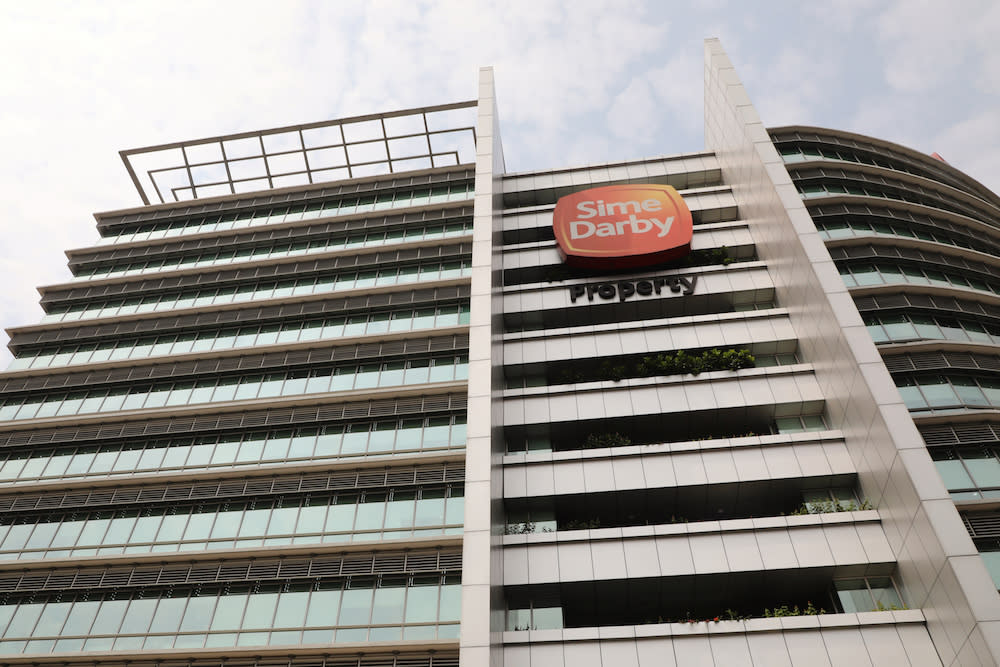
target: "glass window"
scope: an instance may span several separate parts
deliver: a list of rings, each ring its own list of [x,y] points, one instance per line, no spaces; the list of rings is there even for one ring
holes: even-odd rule
[[[881,322],[890,339],[895,340],[906,340],[913,339],[918,337],[917,330],[905,315],[886,315],[881,318]]]
[[[102,601],[77,601],[73,605],[62,631],[63,635],[88,635]]]
[[[341,591],[338,584],[336,589],[325,589],[312,592],[305,624],[306,627],[324,627],[336,625],[340,603]]]
[[[189,541],[200,540],[204,540],[208,538],[215,518],[214,512],[217,508],[216,507],[205,508],[203,512],[191,515],[187,524],[184,535],[184,540]]]
[[[926,400],[931,407],[946,407],[958,405],[959,401],[956,393],[947,379],[941,376],[927,376],[919,380],[919,384]]]
[[[186,512],[182,514],[170,515],[163,517],[160,526],[156,539],[158,542],[177,542],[181,540],[188,522],[190,515]]]
[[[25,549],[43,549],[48,547],[59,526],[58,522],[40,523],[36,525],[34,530],[25,545]]]
[[[155,538],[159,530],[160,524],[163,518],[162,515],[140,517],[136,522],[135,527],[129,540],[132,543],[152,542]]]
[[[1000,464],[993,451],[982,448],[961,448],[959,453],[976,485],[981,488],[1000,487]]]
[[[336,505],[330,507],[328,511],[325,528],[325,532],[339,532],[350,531],[354,524],[354,519],[357,508],[357,496],[347,494],[338,496]]]
[[[91,632],[93,634],[116,634],[120,627],[124,618],[126,610],[129,604],[129,600],[106,600],[101,602],[99,610]]]
[[[841,580],[835,582],[835,591],[844,613],[866,612],[874,610],[874,604],[864,580],[859,580]]]
[[[412,585],[407,591],[405,622],[409,623],[432,622],[437,620],[438,615],[439,579],[435,577],[415,577]]]
[[[446,585],[441,587],[440,602],[439,620],[444,621],[459,621],[461,617],[461,589],[460,580],[452,582],[453,577],[449,576]],[[561,618],[560,613],[560,625],[557,627],[562,627]]]
[[[243,520],[239,528],[238,537],[259,536],[264,536],[271,513],[271,508],[264,508],[248,510],[243,513]]]
[[[851,267],[851,273],[856,284],[860,286],[873,285],[881,284],[883,280],[875,266],[870,264],[859,264]]]
[[[137,516],[124,516],[120,515],[116,518],[112,519],[104,539],[104,543],[109,544],[122,544],[127,541],[132,531],[137,520]]]
[[[340,625],[368,625],[371,612],[373,594],[372,581],[365,579],[359,579],[352,580],[351,587],[343,591],[341,604]]]
[[[173,633],[177,631],[184,613],[188,600],[186,592],[182,597],[173,597],[160,599],[153,617],[152,624],[152,631],[156,632]]]
[[[215,610],[210,627],[211,631],[228,630],[236,630],[241,627],[244,610],[249,596],[245,594],[232,594],[223,596],[219,598]]]
[[[322,532],[325,525],[327,510],[330,499],[321,497],[315,497],[308,500],[306,505],[299,510],[298,517],[298,521],[295,532],[298,533],[315,533]]]
[[[967,341],[968,337],[967,333],[958,321],[950,318],[937,318],[936,320],[946,339],[958,341]]]
[[[121,634],[132,634],[145,633],[149,628],[155,610],[158,602],[158,599],[133,599],[130,603],[120,630]]]
[[[249,596],[247,606],[242,625],[242,629],[265,629],[270,627],[272,623],[279,595],[277,592],[264,592],[255,594]]]
[[[867,581],[871,591],[874,602],[874,609],[878,610],[897,609],[903,607],[902,602],[890,578],[869,578]]]
[[[980,378],[978,381],[979,386],[983,391],[991,405],[995,407],[1000,407],[1000,381],[989,378]]]
[[[416,501],[416,507],[415,526],[432,526],[443,525],[445,521],[445,488],[433,489],[423,488],[420,500]]]
[[[415,503],[415,492],[411,490],[394,492],[392,500],[387,503],[384,527],[387,529],[407,528],[413,525],[413,518]]]
[[[1000,551],[995,552],[986,552],[981,554],[986,566],[992,577],[995,585],[1000,590]]]
[[[904,402],[908,409],[912,410],[923,409],[927,409],[927,404],[915,382],[912,378],[899,378],[897,381],[897,387]]]
[[[220,512],[216,515],[210,536],[213,539],[235,538],[239,529],[243,514],[242,510]]]
[[[975,487],[961,460],[959,460],[949,448],[944,450],[932,450],[931,452],[935,465],[945,484],[949,490]]]
[[[384,578],[382,582],[382,586],[374,591],[374,601],[371,620],[371,624],[395,624],[403,622],[404,610],[404,602],[406,590],[405,586],[405,580]]]
[[[63,626],[72,607],[72,603],[68,602],[49,602],[44,605],[45,607],[32,634],[37,637],[54,636],[58,635]]]
[[[924,338],[938,339],[942,337],[941,331],[935,322],[933,318],[920,315],[913,315],[911,319],[919,337]]]
[[[16,612],[11,621],[4,634],[4,638],[22,637],[26,637],[30,636],[45,605],[41,603],[36,603],[32,604],[21,604],[17,606]]]
[[[278,603],[274,622],[276,627],[287,627],[291,628],[302,627],[305,620],[309,602],[309,593],[306,589],[281,593]]]

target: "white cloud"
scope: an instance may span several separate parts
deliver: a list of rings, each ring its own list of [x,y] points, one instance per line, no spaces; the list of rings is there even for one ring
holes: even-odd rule
[[[993,0],[966,0],[945,5],[933,0],[896,0],[876,21],[878,36],[884,41],[887,53],[885,76],[888,84],[895,90],[906,92],[922,91],[947,82],[952,77],[956,76],[973,83],[997,77],[996,37],[1000,28],[1000,11]],[[984,67],[983,55],[987,57],[988,68]]]
[[[506,159],[511,170],[674,152],[701,146],[701,38],[720,35],[767,124],[795,122],[840,125],[849,117],[855,130],[924,144],[996,187],[1000,180],[988,163],[1000,143],[990,125],[1000,83],[1000,51],[991,46],[1000,29],[1000,5],[986,0],[966,0],[940,21],[941,5],[851,0],[833,4],[731,3],[679,7],[649,0],[615,2],[430,0],[357,3],[175,0],[169,3],[44,2],[0,3],[0,219],[0,273],[7,287],[0,295],[0,325],[31,324],[41,315],[34,286],[67,279],[62,249],[89,245],[96,237],[90,212],[134,206],[139,203],[117,155],[119,149],[476,97],[477,67],[494,65]],[[942,56],[926,63],[919,50]],[[895,83],[888,91],[881,78],[883,72]],[[651,127],[650,133],[624,132],[635,127]]]
[[[701,54],[684,52],[665,65],[642,73],[632,78],[622,91],[615,96],[607,112],[609,130],[620,138],[628,138],[640,133],[650,133],[665,125],[680,125],[683,131],[701,134],[703,122],[703,106],[700,94],[702,86],[703,66]]]
[[[937,151],[953,166],[986,184],[1000,182],[1000,163],[994,150],[984,150],[984,146],[993,147],[1000,145],[1000,109],[992,108],[946,128],[932,139],[932,146],[942,146]]]

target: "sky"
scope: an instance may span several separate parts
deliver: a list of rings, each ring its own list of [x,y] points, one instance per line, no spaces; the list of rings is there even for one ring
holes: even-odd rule
[[[703,38],[720,37],[766,126],[801,124],[833,127],[888,139],[927,153],[933,152],[1000,193],[1000,4],[992,0],[830,0],[824,1],[518,0],[226,1],[0,0],[0,281],[0,327],[35,324],[42,315],[35,287],[67,281],[64,249],[88,247],[98,238],[92,214],[141,204],[117,152],[122,149],[476,98],[479,66],[494,66],[503,147],[508,172],[703,150],[702,96]],[[9,363],[10,355],[0,347],[0,370]]]

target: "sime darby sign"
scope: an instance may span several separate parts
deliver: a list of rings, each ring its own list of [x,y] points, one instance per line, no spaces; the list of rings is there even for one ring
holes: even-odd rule
[[[565,196],[557,201],[553,215],[553,226],[560,253],[565,263],[573,267],[599,269],[627,269],[649,266],[684,256],[689,252],[693,232],[692,217],[689,209],[675,189],[668,185],[641,184],[598,187]]]

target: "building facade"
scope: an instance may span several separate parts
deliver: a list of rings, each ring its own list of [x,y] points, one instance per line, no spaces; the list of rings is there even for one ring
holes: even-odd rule
[[[995,406],[994,269],[1000,198],[943,162],[885,142],[817,128],[765,129],[717,40],[706,41],[705,152],[517,174],[505,170],[491,69],[482,70],[476,101],[126,151],[122,154],[146,206],[96,215],[101,242],[69,253],[73,281],[43,289],[41,324],[9,330],[15,361],[0,378],[0,663],[427,667],[455,665],[1000,665],[1000,597],[987,565],[997,550]],[[553,241],[552,210],[558,198],[597,186],[674,186],[693,215],[692,252],[668,263],[613,273],[568,267]]]

